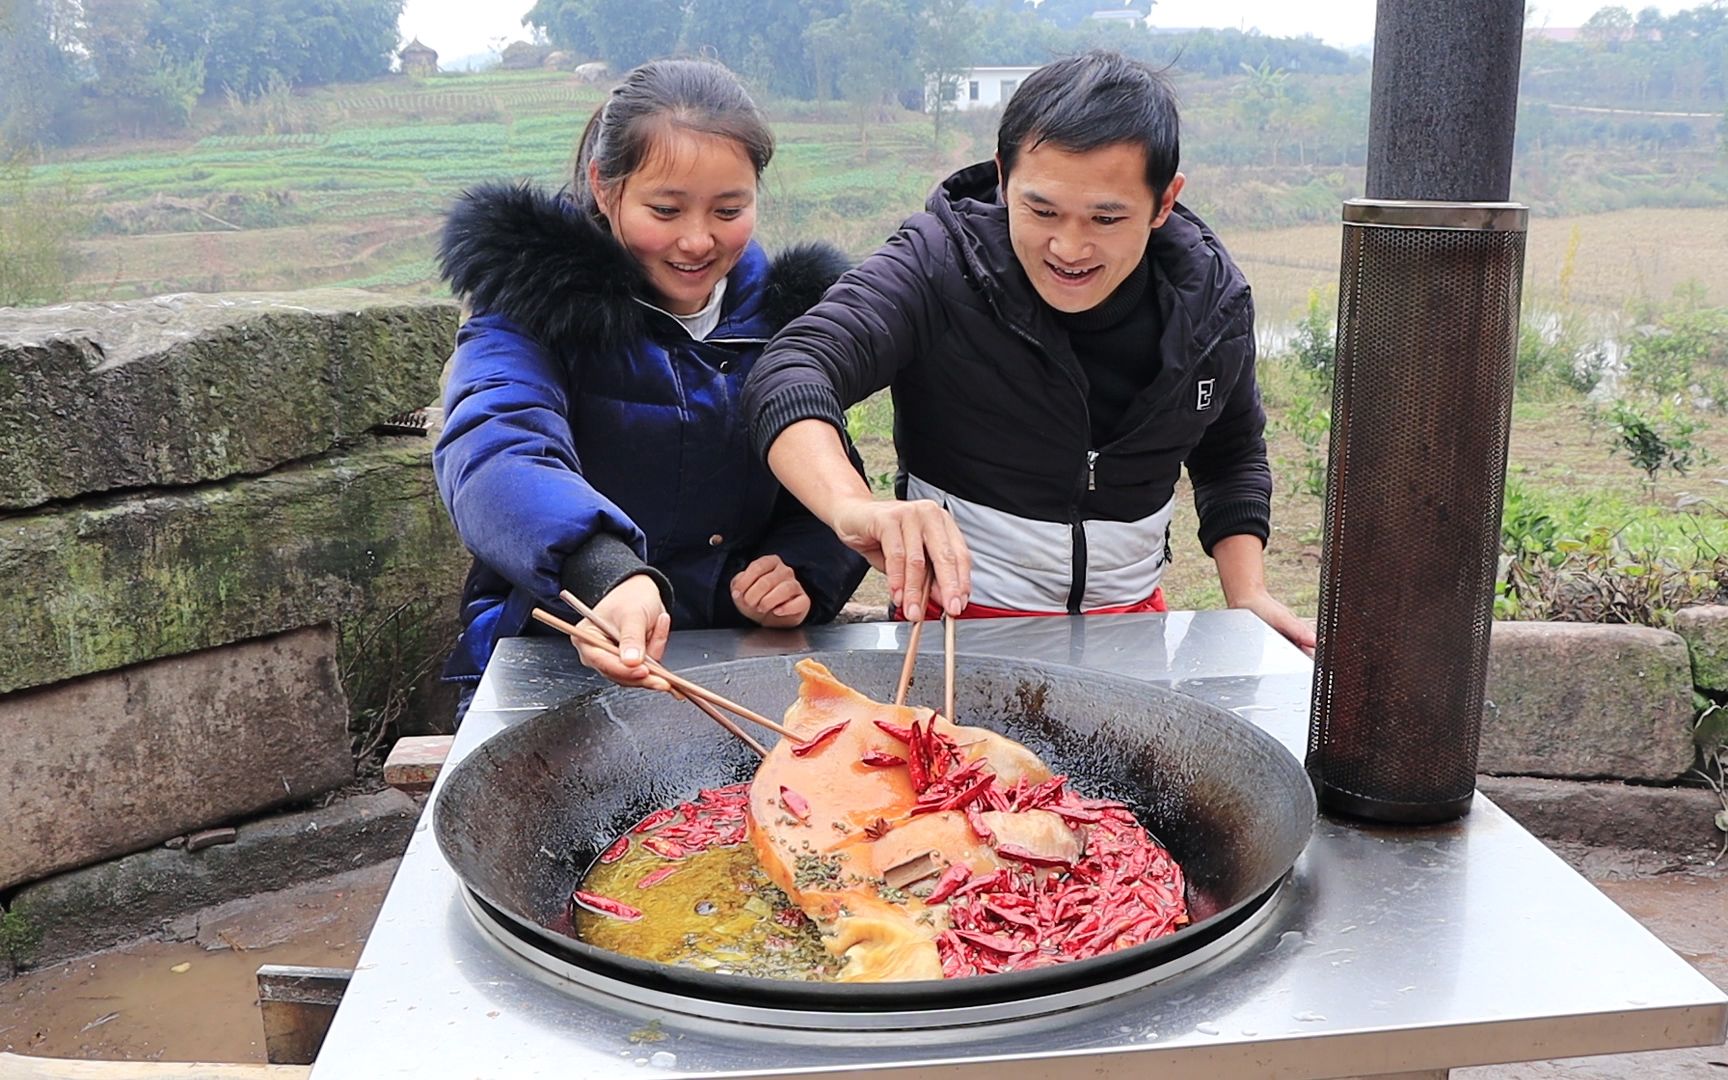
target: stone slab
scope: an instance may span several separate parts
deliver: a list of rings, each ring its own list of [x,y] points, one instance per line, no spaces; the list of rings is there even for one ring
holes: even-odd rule
[[[5,807],[5,828],[0,830],[0,889],[158,844],[171,836],[229,822],[339,787],[353,778],[347,707],[338,678],[336,633],[327,624],[127,668],[0,698],[0,805]]]
[[[274,891],[227,901],[177,918],[166,933],[175,940],[194,940],[207,951],[227,949],[253,951],[321,937],[339,947],[365,938],[401,861],[393,857],[356,869]],[[366,913],[356,926],[356,910]]]
[[[383,781],[391,787],[411,795],[429,793],[444,765],[455,738],[449,734],[400,738],[390,751],[383,768]]]
[[[1690,652],[1694,683],[1697,688],[1720,699],[1728,694],[1728,605],[1709,605],[1683,609],[1675,613],[1674,629],[1686,642]]]
[[[1521,777],[1478,777],[1478,790],[1545,842],[1586,844],[1595,847],[1654,851],[1687,858],[1709,859],[1720,849],[1724,835],[1713,826],[1713,814],[1722,807],[1712,791],[1699,787],[1659,787],[1611,782],[1580,782]]]
[[[0,694],[327,621],[335,621],[342,636],[344,683],[358,722],[404,711],[407,691],[436,685],[437,666],[453,641],[460,589],[469,561],[436,493],[430,465],[431,442],[421,436],[364,439],[348,452],[244,479],[218,482],[180,491],[81,500],[72,505],[0,519],[0,581],[29,584],[0,591]]]
[[[181,294],[131,302],[84,303],[0,311],[0,454],[0,509],[21,509],[89,493],[154,486],[179,486],[257,472],[328,451],[392,415],[420,408],[437,399],[439,374],[455,337],[457,308],[453,303],[394,299],[357,290],[316,290],[281,294]]]
[[[1497,622],[1493,627],[1478,772],[1580,779],[1606,778],[1663,782],[1683,776],[1693,764],[1691,669],[1684,640],[1672,632],[1645,627],[1557,622]]]
[[[11,898],[10,911],[33,929],[39,941],[27,955],[17,957],[21,971],[149,935],[195,936],[196,924],[176,930],[183,917],[214,905],[284,888],[402,856],[420,812],[408,795],[387,790],[340,800],[328,807],[274,816],[240,826],[238,842],[193,853],[161,848],[68,873],[24,887]]]

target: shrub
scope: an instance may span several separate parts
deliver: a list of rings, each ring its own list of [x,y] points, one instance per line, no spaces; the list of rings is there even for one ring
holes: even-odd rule
[[[1296,325],[1291,347],[1295,361],[1303,368],[1324,376],[1330,376],[1335,366],[1336,321],[1333,307],[1323,301],[1321,289],[1310,289],[1306,314]]]
[[[1502,520],[1501,565],[1495,608],[1498,618],[1635,624],[1666,627],[1680,607],[1721,602],[1728,594],[1728,518],[1717,509],[1691,515],[1649,505],[1635,506],[1599,496],[1560,496],[1535,492],[1516,483],[1509,483]]]
[[[60,185],[32,184],[30,166],[20,157],[0,158],[0,307],[52,304],[64,298],[77,263],[75,240],[86,231],[86,214],[76,199],[69,182]]]
[[[1688,397],[1702,400],[1719,410],[1728,410],[1728,308],[1702,308],[1682,297],[1676,303],[1656,314],[1654,323],[1628,341],[1625,358],[1627,385],[1633,389],[1660,398]]]
[[[1610,452],[1625,454],[1635,466],[1645,473],[1647,485],[1653,490],[1658,475],[1664,468],[1682,476],[1693,463],[1706,461],[1709,454],[1692,439],[1698,425],[1666,402],[1655,417],[1651,417],[1625,401],[1616,401],[1613,406],[1608,419],[1617,441]]]

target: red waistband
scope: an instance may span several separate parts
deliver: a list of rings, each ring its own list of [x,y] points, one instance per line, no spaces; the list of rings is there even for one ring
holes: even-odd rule
[[[1091,610],[1083,613],[1089,615],[1146,613],[1151,612],[1161,613],[1168,611],[1160,586],[1145,600]],[[971,602],[958,617],[963,619],[984,618],[1065,616],[1069,613],[1063,611],[1024,611],[998,608]],[[926,606],[926,619],[939,620],[944,612],[932,603]],[[903,614],[895,608],[891,614],[895,620],[903,619]]]

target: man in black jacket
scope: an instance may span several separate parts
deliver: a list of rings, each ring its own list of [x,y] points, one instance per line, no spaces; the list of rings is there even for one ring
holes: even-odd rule
[[[1209,228],[1180,204],[1178,115],[1169,83],[1143,64],[1099,50],[1045,66],[1024,82],[1003,112],[996,159],[953,174],[884,247],[838,281],[819,304],[776,336],[748,379],[745,403],[754,441],[786,488],[887,574],[893,600],[914,619],[930,607],[956,615],[1163,610],[1160,590],[1175,484],[1185,463],[1193,480],[1201,545],[1215,560],[1227,603],[1252,610],[1296,644],[1311,648],[1315,632],[1265,589],[1263,548],[1269,532],[1271,486],[1254,365],[1253,309],[1247,283]],[[846,457],[840,436],[845,407],[891,384],[900,467],[897,501],[875,501]]]

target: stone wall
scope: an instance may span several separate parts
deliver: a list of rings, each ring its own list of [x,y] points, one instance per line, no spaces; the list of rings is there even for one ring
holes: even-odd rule
[[[0,312],[0,580],[0,799],[10,826],[0,838],[0,889],[144,848],[183,832],[244,819],[340,787],[354,777],[354,754],[392,729],[417,733],[447,727],[451,700],[435,673],[454,636],[457,598],[468,561],[433,488],[428,433],[387,421],[434,404],[457,324],[453,303],[402,301],[357,291],[324,290],[276,295],[196,295]]]

